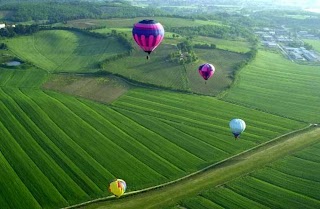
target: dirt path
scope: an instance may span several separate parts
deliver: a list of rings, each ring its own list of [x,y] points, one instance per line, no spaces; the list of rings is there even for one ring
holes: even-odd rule
[[[71,207],[72,208],[81,208],[118,209],[123,208],[128,209],[135,208],[139,209],[156,208],[156,209],[163,208],[169,205],[176,205],[181,200],[190,196],[198,194],[202,190],[214,187],[228,182],[240,176],[245,175],[270,163],[282,157],[316,143],[320,143],[320,129],[311,125],[307,128],[278,137],[273,140],[253,148],[237,155],[215,164],[201,171],[187,177],[174,183],[163,185],[162,187],[146,191],[132,192],[127,194],[127,197],[118,199],[110,198],[103,198]]]

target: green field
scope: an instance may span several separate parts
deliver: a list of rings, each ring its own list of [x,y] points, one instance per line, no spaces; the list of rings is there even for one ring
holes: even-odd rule
[[[85,100],[39,89],[40,84],[47,79],[47,73],[42,70],[33,69],[23,70],[7,70],[1,69],[0,108],[2,115],[0,119],[1,140],[0,147],[0,160],[3,167],[2,173],[4,181],[0,181],[1,186],[6,188],[0,193],[1,207],[22,208],[52,208],[61,207],[99,197],[108,195],[107,188],[108,182],[116,177],[125,179],[129,186],[128,191],[139,189],[169,181],[178,178],[270,139],[276,136],[301,127],[305,124],[220,101],[210,97],[189,95],[142,89],[132,90],[113,103],[111,107]],[[248,124],[247,130],[240,141],[234,141],[227,124],[230,119],[236,116],[244,118]],[[23,201],[13,201],[12,191],[23,196]],[[206,113],[202,110],[215,110]]]
[[[194,41],[195,43],[208,44],[215,44],[218,49],[221,49],[236,52],[241,53],[245,53],[249,51],[250,51],[250,43],[249,43],[245,41],[241,41],[237,40],[238,41],[220,39],[211,37],[209,37],[197,36]]]
[[[84,28],[99,27],[104,26],[108,28],[132,28],[134,23],[138,22],[144,19],[152,19],[157,21],[161,23],[164,27],[166,30],[166,27],[192,27],[202,25],[221,25],[223,24],[218,21],[214,21],[196,20],[177,18],[169,17],[136,17],[138,18],[133,18],[127,19],[123,18],[101,19],[88,19],[72,20],[67,22],[67,24],[65,24],[59,23],[54,25],[57,26],[64,26],[73,27]]]
[[[216,49],[212,50],[204,49],[194,49],[199,59],[197,62],[190,64],[184,66],[176,63],[170,62],[167,57],[171,52],[175,52],[177,50],[174,45],[162,44],[151,54],[151,58],[148,60],[145,59],[146,53],[138,49],[129,57],[123,58],[114,62],[108,63],[104,69],[109,72],[123,76],[127,78],[147,84],[157,85],[157,86],[180,90],[191,91],[197,93],[209,95],[216,95],[227,88],[232,82],[231,75],[233,72],[236,65],[246,58],[246,55],[222,50]],[[198,67],[202,64],[207,62],[211,63],[215,66],[216,71],[213,77],[206,84],[198,72]]]
[[[311,45],[312,45],[313,49],[317,51],[319,54],[320,52],[320,40],[313,40],[307,39],[303,39],[303,41]]]
[[[297,208],[317,208],[320,203],[320,154],[320,143],[300,151],[292,154],[265,167],[246,176],[237,179],[228,183],[212,189],[201,192],[198,196],[184,200],[179,204],[189,209],[197,209],[201,208],[205,209],[214,208]]]
[[[37,66],[48,71],[53,72],[61,71],[64,72],[69,72],[96,71],[98,68],[97,63],[109,57],[126,51],[125,47],[120,44],[116,39],[111,37],[104,39],[95,38],[74,32],[62,30],[50,30],[48,31],[41,31],[30,36],[23,36],[12,39],[7,39],[6,43],[11,51],[22,59],[27,60]]]
[[[320,121],[319,110],[320,112],[320,90],[319,92],[320,84],[319,79],[320,75],[319,66],[309,66],[297,64],[283,58],[281,55],[264,51],[259,51],[255,60],[246,67],[242,69],[234,86],[227,93],[223,99],[232,102],[260,109],[267,112],[271,112],[279,115],[304,121],[316,123]]]

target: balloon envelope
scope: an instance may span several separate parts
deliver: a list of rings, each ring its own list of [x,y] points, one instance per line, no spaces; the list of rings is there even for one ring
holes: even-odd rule
[[[122,196],[125,193],[126,189],[126,182],[124,180],[120,179],[117,179],[113,181],[109,184],[109,191],[118,197]]]
[[[246,126],[245,122],[241,119],[232,119],[229,124],[231,130],[235,137],[235,138],[239,138],[237,137],[245,130]]]
[[[204,64],[200,66],[199,66],[198,70],[200,75],[202,76],[204,80],[208,80],[211,76],[212,77],[215,71],[215,69],[213,65],[208,63],[206,63]]]
[[[161,43],[164,37],[164,30],[163,26],[159,23],[153,20],[143,20],[139,22],[134,24],[132,32],[133,37],[135,41],[139,46],[142,49],[149,54],[153,51],[154,51],[157,46]]]

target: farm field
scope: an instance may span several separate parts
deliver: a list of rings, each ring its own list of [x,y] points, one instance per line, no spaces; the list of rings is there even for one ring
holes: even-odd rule
[[[281,55],[265,51],[259,51],[255,60],[243,69],[241,70],[235,83],[229,91],[228,90],[222,100],[257,108],[264,111],[307,122],[316,123],[320,121],[319,113],[320,109],[320,90],[319,92],[320,84],[319,80],[320,76],[319,66],[309,66],[297,64],[283,58]]]
[[[250,177],[266,169],[275,162],[282,161],[306,148],[307,149],[319,144],[319,137],[320,129],[312,127],[283,137],[241,154],[225,161],[203,172],[178,182],[140,194],[136,194],[132,196],[128,195],[126,198],[116,199],[110,199],[103,202],[96,202],[79,208],[96,209],[96,208],[103,209],[110,208],[119,209],[123,208],[130,209],[146,208],[150,209],[165,208],[175,209],[186,208],[196,209],[200,208],[282,208],[286,208],[286,204],[290,204],[291,208],[298,208],[291,204],[295,201],[301,201],[298,206],[303,204],[302,208],[317,208],[318,200],[304,195],[307,188],[312,189],[316,196],[318,190],[315,186],[310,188],[310,182],[298,179],[295,186],[301,188],[306,185],[304,192],[296,192],[275,186],[264,195],[263,192],[268,184],[261,185],[262,190],[256,189],[252,195],[257,201],[250,200],[250,196],[242,196],[234,192],[229,192],[226,188],[236,182],[241,182],[245,183],[246,178]],[[275,199],[279,201],[272,207],[272,197],[274,193],[285,196],[277,196]],[[313,180],[319,179],[316,168],[311,170],[316,172],[307,176],[314,176]],[[266,201],[267,206],[264,206],[260,198]],[[221,190],[227,190],[222,196]],[[249,193],[253,188],[246,188]],[[285,168],[285,163],[279,166]],[[280,183],[287,184],[286,180]]]
[[[114,28],[132,28],[133,24],[142,20],[143,19],[152,19],[157,21],[161,23],[164,27],[166,30],[166,27],[192,27],[202,25],[224,25],[218,21],[214,21],[196,20],[178,18],[168,17],[138,17],[136,18],[127,18],[129,19],[123,18],[101,19],[88,19],[72,20],[67,22],[67,24],[58,23],[53,26],[63,26],[83,28],[101,27]]]
[[[130,79],[148,84],[152,84],[157,85],[163,87],[169,87],[174,89],[178,89],[187,90],[187,80],[185,70],[181,64],[172,63],[167,60],[167,56],[172,52],[177,51],[176,46],[164,44],[161,44],[153,54],[152,52],[149,60],[146,59],[146,53],[138,49],[129,56],[107,64],[104,68],[105,71],[118,75],[120,75]]]
[[[107,76],[98,76],[90,75],[82,74],[84,75],[62,74],[55,74],[50,76],[47,82],[42,85],[44,89],[52,90],[72,95],[90,99],[96,101],[106,103],[110,103],[126,92],[133,87],[133,86],[119,78],[111,75]]]
[[[250,51],[250,43],[243,41],[237,40],[239,41],[220,39],[211,37],[197,36],[194,41],[194,43],[209,44],[215,44],[218,49],[221,49],[239,53],[245,53]]]
[[[99,69],[98,68],[97,63],[109,57],[126,51],[125,47],[120,44],[116,39],[112,37],[104,39],[95,38],[78,33],[64,30],[49,30],[47,31],[41,31],[29,36],[23,36],[12,39],[7,39],[6,43],[9,49],[19,57],[26,60],[43,69],[52,72],[79,72],[88,71],[93,72]]]
[[[1,174],[6,181],[0,181],[1,187],[7,188],[0,193],[1,206],[15,208],[57,208],[108,195],[107,188],[108,182],[115,178],[124,178],[129,185],[128,192],[166,182],[181,177],[282,134],[305,126],[305,124],[221,101],[210,97],[190,95],[162,91],[138,89],[131,90],[109,106],[53,92],[40,90],[39,86],[47,79],[47,73],[42,70],[0,70],[0,76],[6,80],[0,84],[0,109],[3,115],[0,119],[1,140],[0,147],[1,154],[0,159],[3,169]],[[236,144],[227,126],[229,120],[236,115],[243,118],[248,122],[248,130]],[[12,191],[23,196],[24,201],[13,201]],[[202,110],[208,109],[221,110],[203,114]]]
[[[199,49],[195,48],[194,50],[199,58],[197,62],[190,64],[186,65],[186,69],[189,87],[192,92],[208,95],[212,95],[213,96],[217,95],[228,88],[232,84],[233,80],[232,75],[234,72],[235,66],[247,58],[248,57],[244,54],[237,53],[218,49],[210,49],[212,50],[204,49]],[[199,66],[204,63],[212,63],[215,68],[215,72],[213,77],[206,82],[197,74],[199,74],[197,70]]]
[[[113,74],[120,75],[133,80],[144,83],[172,89],[188,91],[209,95],[216,95],[227,88],[232,82],[231,75],[233,72],[236,65],[246,58],[246,55],[217,49],[212,50],[204,49],[194,49],[199,58],[197,62],[190,64],[186,64],[185,66],[175,63],[169,61],[167,57],[171,52],[175,52],[177,50],[175,46],[167,44],[161,44],[151,55],[150,61],[145,59],[146,54],[141,50],[136,51],[129,57],[123,58],[114,62],[108,63],[104,68],[104,70]],[[208,79],[206,86],[204,81],[198,73],[198,66],[207,62],[212,63],[216,68],[215,74],[209,81]]]
[[[264,168],[217,187],[201,192],[199,195],[182,201],[180,205],[189,209],[210,208],[297,208],[317,208],[320,203],[320,179],[319,175],[320,167],[320,155],[316,154],[320,152],[320,142],[314,145],[285,157],[268,165]]]

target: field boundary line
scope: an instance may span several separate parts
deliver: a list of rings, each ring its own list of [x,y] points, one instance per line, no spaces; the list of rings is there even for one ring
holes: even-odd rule
[[[312,127],[316,127],[319,125],[317,124],[310,124],[305,127],[295,130],[289,132],[276,137],[268,141],[253,147],[237,154],[229,157],[223,160],[217,162],[190,174],[172,181],[167,182],[159,185],[154,186],[139,190],[129,192],[124,194],[123,196],[130,196],[158,189],[163,187],[166,186],[177,183],[181,181],[195,176],[215,167],[228,161],[238,157],[249,153],[252,151],[257,150],[262,147],[273,144],[275,142],[280,139],[297,133],[302,132]],[[61,208],[64,209],[70,209],[82,207],[94,203],[101,202],[117,198],[113,195],[114,196],[110,196],[99,198],[85,202],[65,207]]]

